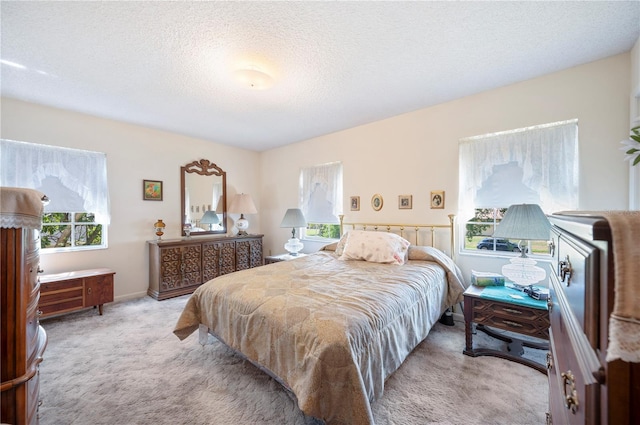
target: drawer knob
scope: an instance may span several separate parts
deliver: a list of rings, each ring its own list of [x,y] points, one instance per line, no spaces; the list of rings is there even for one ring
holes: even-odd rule
[[[569,286],[573,270],[569,257],[567,254],[565,260],[558,262],[558,274],[561,278],[561,282],[564,283],[566,278],[566,286]]]
[[[575,384],[575,378],[571,371],[569,371],[560,373],[563,380],[563,384],[564,402],[566,408],[575,414],[579,405],[578,396]],[[569,393],[567,393],[567,388],[569,385]]]

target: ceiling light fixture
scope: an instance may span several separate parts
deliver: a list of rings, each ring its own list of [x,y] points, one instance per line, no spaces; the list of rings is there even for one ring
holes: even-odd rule
[[[268,74],[253,65],[245,68],[236,70],[234,73],[235,80],[247,88],[255,90],[265,90],[271,88],[274,83],[274,79]]]

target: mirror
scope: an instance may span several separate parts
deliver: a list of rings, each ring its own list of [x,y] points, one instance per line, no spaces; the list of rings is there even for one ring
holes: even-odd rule
[[[182,236],[190,236],[216,234],[226,234],[226,172],[213,163],[204,158],[181,167],[181,221],[183,225]]]

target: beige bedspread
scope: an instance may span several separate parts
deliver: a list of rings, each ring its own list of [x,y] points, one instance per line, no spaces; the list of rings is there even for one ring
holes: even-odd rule
[[[174,330],[179,338],[184,339],[203,324],[227,344],[276,375],[296,396],[299,408],[307,415],[324,420],[328,424],[374,424],[369,403],[382,395],[385,379],[396,370],[417,344],[421,342],[447,307],[461,301],[464,289],[459,270],[450,259],[432,248],[412,247],[408,258],[419,258],[401,266],[354,261],[339,261],[333,252],[320,252],[294,260],[276,263],[219,277],[200,286],[189,300]]]

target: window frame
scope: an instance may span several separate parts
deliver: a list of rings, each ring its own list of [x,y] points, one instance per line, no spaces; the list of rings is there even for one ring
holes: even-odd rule
[[[344,173],[343,165],[341,161],[333,162],[315,165],[301,168],[299,178],[299,205],[302,210],[306,212],[305,204],[305,200],[309,200],[310,194],[304,192],[305,188],[305,177],[304,173],[330,166],[339,165],[339,176],[332,176],[338,179],[340,187],[337,189],[337,193],[334,198],[337,204],[335,210],[337,211],[336,218],[337,222],[321,222],[313,220],[309,221],[306,213],[307,226],[300,231],[300,239],[315,242],[330,243],[339,240],[340,236],[340,228],[339,215],[342,214],[344,206],[343,191],[344,183],[343,179]],[[339,237],[333,238],[321,236],[311,235],[308,232],[310,225],[324,225],[333,226],[334,233],[336,229]]]
[[[495,239],[492,251],[468,247],[467,238],[468,225],[478,223],[478,210],[494,209],[494,220],[488,224],[495,227],[499,222],[496,210],[505,209],[516,203],[538,203],[544,211],[570,210],[578,208],[577,197],[579,182],[579,158],[578,154],[579,136],[578,119],[562,121],[459,139],[459,216],[470,219],[459,221],[459,253],[463,254],[504,257],[509,258],[521,254],[503,250],[497,250]],[[531,197],[508,186],[500,191],[495,189],[481,200],[478,195],[483,186],[496,171],[496,167],[505,166],[515,162],[522,171],[524,186],[540,196],[536,202]],[[537,241],[527,241],[527,256],[541,259],[550,258],[550,254],[543,254]]]
[[[76,252],[92,250],[108,249],[108,226],[95,220],[95,214],[82,212],[75,212],[57,211],[55,212],[46,212],[43,214],[66,214],[71,218],[70,221],[52,222],[46,222],[42,221],[42,228],[40,231],[40,252],[43,254],[67,252]],[[70,238],[71,242],[71,246],[59,247],[43,247],[45,228],[48,226],[61,226],[70,226],[71,232]],[[101,243],[96,245],[76,245],[76,234],[78,226],[100,226],[101,230]],[[90,214],[94,217],[93,221],[76,221],[76,214]]]

